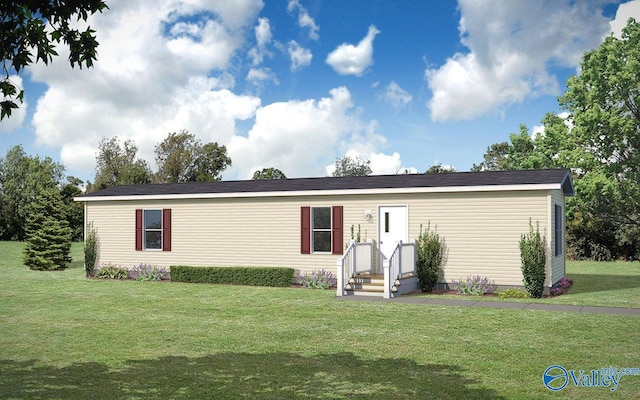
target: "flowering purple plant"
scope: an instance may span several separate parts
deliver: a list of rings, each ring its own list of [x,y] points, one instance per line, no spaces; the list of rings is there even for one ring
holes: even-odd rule
[[[169,271],[164,267],[156,267],[150,264],[142,263],[128,270],[128,278],[130,279],[142,281],[152,281],[169,280]]]
[[[457,292],[458,294],[465,295],[482,295],[486,293],[492,293],[496,288],[494,281],[490,281],[487,277],[481,277],[478,275],[474,276],[470,276],[465,279],[461,278],[458,280],[453,280],[452,283],[453,287]]]
[[[573,284],[573,280],[569,278],[563,277],[557,282],[551,290],[550,293],[551,295],[556,296],[560,295],[566,292],[571,288]]]
[[[294,279],[295,284],[301,284],[303,288],[307,288],[328,289],[336,287],[337,281],[336,275],[329,271],[323,269],[319,271],[313,271],[310,275],[308,272],[303,274],[297,275]]]
[[[573,284],[573,280],[565,277],[564,277],[559,281],[558,281],[556,285],[559,287],[564,288],[570,288]]]

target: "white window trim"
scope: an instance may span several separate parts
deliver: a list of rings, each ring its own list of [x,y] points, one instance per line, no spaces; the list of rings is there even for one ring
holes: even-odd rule
[[[163,219],[163,209],[157,209],[153,208],[151,209],[143,209],[143,239],[142,237],[143,245],[143,251],[152,251],[150,252],[159,251],[163,251],[163,239],[164,234]],[[149,228],[151,229],[146,228],[146,211],[160,211],[160,228]],[[146,236],[148,231],[151,232],[160,232],[160,248],[147,248],[147,243]]]
[[[332,254],[333,250],[333,206],[312,206],[310,214],[310,225],[311,227],[310,232],[310,236],[311,254]],[[329,215],[330,219],[329,228],[325,228],[315,229],[314,222],[314,209],[319,209],[322,208],[329,208]],[[322,232],[329,232],[330,236],[330,247],[329,251],[315,251],[315,239],[314,235],[315,231]]]

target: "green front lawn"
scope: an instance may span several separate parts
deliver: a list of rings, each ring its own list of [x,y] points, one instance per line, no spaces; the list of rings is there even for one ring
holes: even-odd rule
[[[518,302],[572,305],[640,308],[640,262],[621,262],[568,261],[566,277],[573,279],[574,283],[569,292],[560,296],[548,297],[540,299],[501,299],[494,297],[447,295],[429,295],[425,294],[420,296],[443,298],[441,297],[486,301],[507,301]]]
[[[0,242],[0,398],[55,398],[74,399],[101,398],[178,399],[182,398],[267,399],[299,398],[322,399],[366,398],[371,399],[437,399],[636,398],[640,397],[640,376],[623,377],[615,393],[606,388],[577,388],[571,383],[559,393],[552,393],[542,385],[542,372],[553,364],[578,371],[612,366],[617,368],[640,367],[640,318],[631,316],[433,306],[382,302],[336,300],[334,291],[209,285],[160,282],[111,281],[84,279],[81,244],[73,247],[76,262],[67,271],[51,272],[31,271],[21,265],[21,244]],[[569,295],[580,295],[577,284]]]

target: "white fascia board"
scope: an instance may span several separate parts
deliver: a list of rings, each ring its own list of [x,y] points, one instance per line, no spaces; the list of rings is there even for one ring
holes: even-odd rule
[[[562,190],[562,186],[559,182],[552,184],[495,185],[473,186],[429,187],[391,188],[361,189],[321,190],[291,191],[249,192],[214,193],[178,194],[154,195],[99,196],[91,197],[75,197],[74,201],[84,202],[107,201],[164,200],[237,198],[278,197],[327,196],[354,195],[397,194],[432,193],[447,193],[517,191],[556,190]]]

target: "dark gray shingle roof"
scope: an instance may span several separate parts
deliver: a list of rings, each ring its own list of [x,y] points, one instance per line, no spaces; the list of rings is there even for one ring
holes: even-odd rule
[[[573,187],[569,169],[553,169],[551,170],[522,170],[417,174],[395,175],[376,175],[360,177],[329,177],[274,180],[258,180],[154,184],[116,186],[95,192],[85,194],[80,197],[145,196],[169,195],[250,193],[267,192],[315,191],[336,190],[383,189],[457,187],[482,186],[560,184],[566,196],[573,195]]]

